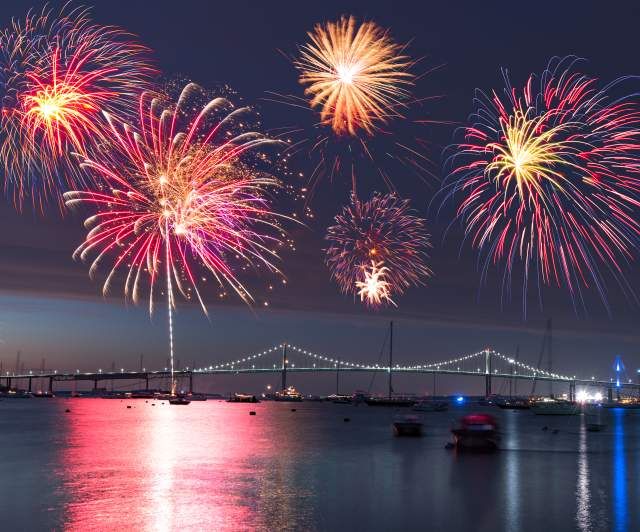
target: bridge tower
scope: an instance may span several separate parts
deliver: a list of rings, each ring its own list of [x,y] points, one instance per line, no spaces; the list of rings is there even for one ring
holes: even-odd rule
[[[281,378],[282,379],[281,386],[281,390],[285,391],[287,384],[287,367],[288,363],[287,358],[287,343],[285,342],[282,346],[282,355]]]
[[[487,398],[492,394],[491,387],[491,351],[487,348],[485,351],[485,397]]]
[[[616,356],[613,368],[615,372],[615,381],[616,395],[618,400],[620,400],[620,394],[621,384],[623,380],[625,372],[625,367],[620,356]]]

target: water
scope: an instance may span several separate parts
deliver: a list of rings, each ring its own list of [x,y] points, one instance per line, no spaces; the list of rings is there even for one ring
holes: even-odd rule
[[[501,422],[504,450],[492,455],[460,455],[444,449],[452,419],[471,409],[458,406],[446,413],[424,413],[426,436],[420,439],[393,438],[390,425],[393,411],[381,407],[304,403],[230,404],[216,401],[196,402],[180,407],[145,400],[61,399],[1,400],[0,406],[0,523],[3,530],[347,530],[474,530],[478,531],[603,530],[640,530],[638,503],[640,495],[640,411],[611,410],[606,413],[607,430],[598,434],[584,431],[584,417],[542,417],[526,411],[491,411]]]

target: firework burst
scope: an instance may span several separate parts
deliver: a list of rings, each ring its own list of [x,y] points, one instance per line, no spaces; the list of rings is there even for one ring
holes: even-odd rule
[[[104,111],[119,119],[128,120],[135,114],[138,94],[148,86],[155,73],[147,61],[148,49],[134,42],[123,30],[94,24],[85,9],[77,9],[56,16],[46,10],[39,14],[29,14],[24,22],[14,21],[11,27],[0,34],[0,95],[2,99],[0,118],[1,143],[0,152],[5,168],[7,184],[13,191],[19,205],[29,195],[36,204],[50,198],[59,199],[63,190],[85,186],[82,175],[71,162],[71,152],[87,154],[90,147],[103,144],[107,141],[99,112]]]
[[[432,179],[436,173],[432,163],[425,155],[431,149],[425,139],[425,123],[437,121],[424,118],[405,119],[405,114],[423,114],[422,104],[431,98],[416,99],[412,93],[414,83],[423,76],[414,74],[416,62],[405,53],[406,46],[395,43],[388,31],[371,21],[357,22],[353,16],[343,16],[339,20],[318,24],[308,35],[308,41],[300,47],[293,63],[299,73],[299,80],[304,89],[304,96],[273,94],[275,101],[312,112],[317,117],[309,127],[285,128],[282,135],[289,143],[292,156],[299,152],[313,160],[314,168],[308,179],[308,196],[312,197],[320,180],[348,177],[355,193],[359,175],[379,175],[390,192],[396,189],[391,177],[395,172],[395,165],[400,166],[402,173],[411,173],[423,180]]]
[[[574,300],[582,298],[581,288],[595,286],[606,305],[602,266],[611,271],[623,287],[628,288],[621,265],[630,259],[640,233],[640,226],[634,213],[640,204],[640,107],[630,96],[613,97],[623,80],[619,80],[601,89],[596,80],[574,71],[575,58],[553,59],[536,84],[532,75],[521,93],[513,88],[505,74],[506,87],[502,98],[495,91],[490,97],[479,92],[472,124],[464,130],[465,141],[454,146],[455,152],[449,159],[454,168],[446,189],[449,196],[460,196],[458,212],[473,247],[479,249],[485,277],[491,263],[504,265],[503,288],[509,289],[516,264],[523,265],[523,300],[526,300],[527,286],[532,272],[541,285],[566,285]]]
[[[391,284],[385,280],[388,272],[388,268],[372,259],[370,266],[362,265],[362,273],[365,279],[356,281],[356,285],[357,293],[360,297],[361,302],[365,302],[368,306],[377,307],[385,303],[389,303],[396,306],[391,297]]]
[[[108,262],[107,275],[102,289],[106,295],[116,274],[123,270],[125,296],[138,302],[145,277],[149,288],[149,311],[153,312],[154,288],[164,275],[170,322],[170,338],[172,343],[171,311],[175,304],[175,289],[187,299],[197,298],[206,314],[206,307],[198,286],[201,279],[197,267],[210,274],[220,286],[232,289],[247,303],[253,301],[249,291],[236,276],[234,265],[239,263],[279,273],[273,262],[278,257],[277,249],[283,245],[284,235],[279,223],[282,218],[271,211],[268,191],[280,187],[277,179],[256,169],[258,162],[268,162],[264,148],[278,143],[250,129],[249,108],[234,108],[226,98],[216,98],[200,106],[203,90],[190,83],[182,91],[175,105],[170,105],[160,97],[144,93],[140,99],[140,115],[136,128],[118,123],[106,113],[113,147],[100,158],[84,158],[82,165],[95,181],[103,184],[98,190],[66,192],[66,205],[85,204],[96,211],[84,224],[89,230],[85,240],[74,253],[82,260],[94,255],[89,273],[93,275],[103,262]],[[248,160],[252,154],[256,156],[251,165]]]
[[[305,93],[311,97],[310,104],[313,108],[320,108],[321,123],[330,125],[336,135],[355,135],[360,131],[373,135],[377,124],[384,123],[391,117],[400,116],[399,110],[409,95],[406,87],[412,84],[414,76],[410,71],[411,61],[403,52],[403,47],[395,43],[386,31],[373,22],[367,21],[359,25],[354,17],[348,16],[334,22],[316,25],[314,31],[308,33],[310,42],[301,48],[300,57],[295,63],[300,72],[300,83],[306,86]]]
[[[394,194],[382,195],[375,194],[368,202],[362,202],[353,195],[351,203],[335,218],[335,224],[328,229],[326,238],[329,242],[325,260],[332,276],[337,282],[342,292],[360,295],[362,300],[373,306],[383,303],[392,303],[391,294],[402,294],[409,286],[422,284],[432,273],[426,264],[427,258],[426,250],[430,245],[424,221],[413,214],[408,201],[397,198]]]

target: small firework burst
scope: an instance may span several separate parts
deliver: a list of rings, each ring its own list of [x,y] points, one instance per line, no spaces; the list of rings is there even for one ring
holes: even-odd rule
[[[365,302],[368,306],[377,307],[385,303],[389,303],[396,306],[391,297],[391,288],[390,283],[386,281],[386,277],[388,270],[387,266],[382,266],[382,263],[378,263],[373,259],[369,267],[362,265],[362,272],[364,276],[364,280],[357,280],[356,285],[357,293],[360,297],[361,302]]]
[[[428,234],[423,220],[413,214],[408,200],[399,199],[395,194],[380,195],[376,193],[369,201],[363,202],[353,196],[351,202],[335,219],[335,224],[328,229],[326,239],[329,243],[325,258],[327,266],[343,293],[356,293],[357,289],[365,288],[364,295],[368,290],[367,286],[373,286],[386,295],[380,298],[380,302],[391,302],[392,294],[402,294],[409,286],[422,284],[432,274],[426,263],[428,258],[426,251],[430,246]]]

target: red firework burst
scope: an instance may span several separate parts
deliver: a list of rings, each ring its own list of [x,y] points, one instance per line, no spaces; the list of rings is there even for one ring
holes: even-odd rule
[[[624,78],[599,89],[597,80],[574,71],[575,58],[553,59],[536,84],[532,75],[521,93],[512,87],[506,75],[505,96],[478,94],[474,122],[464,130],[465,140],[454,146],[454,153],[449,160],[454,168],[446,189],[449,196],[460,196],[458,212],[473,246],[481,253],[483,278],[491,264],[504,264],[503,286],[510,287],[514,269],[521,263],[523,271],[523,304],[526,304],[527,284],[532,273],[542,285],[566,285],[574,302],[582,299],[582,288],[594,286],[606,305],[604,269],[609,270],[624,288],[628,287],[623,272],[623,264],[631,259],[640,235],[637,210],[640,205],[640,108],[636,98],[625,94],[618,96]]]
[[[36,204],[50,198],[59,200],[63,191],[84,185],[82,175],[71,162],[72,153],[88,154],[91,147],[105,144],[108,139],[99,113],[103,110],[120,119],[127,120],[134,115],[139,93],[149,86],[155,72],[149,65],[147,48],[132,41],[130,34],[116,28],[97,25],[89,18],[87,10],[77,9],[56,16],[49,11],[27,16],[24,22],[16,21],[0,35],[0,92],[2,99],[0,156],[4,162],[7,185],[12,188],[19,205],[29,195]]]

